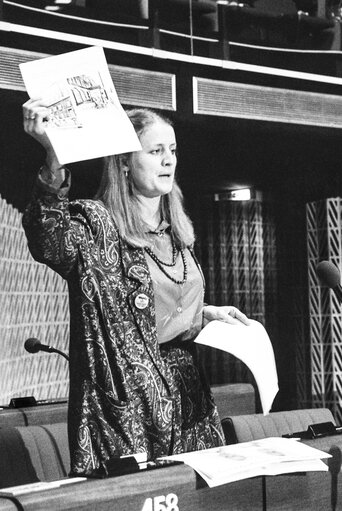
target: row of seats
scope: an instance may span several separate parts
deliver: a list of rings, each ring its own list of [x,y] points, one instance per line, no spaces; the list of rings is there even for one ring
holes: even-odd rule
[[[0,427],[0,488],[40,481],[52,481],[67,477],[70,461],[67,438],[67,425],[65,421],[60,423],[22,426]],[[284,412],[276,412],[266,416],[255,414],[227,417],[223,419],[223,426],[228,444],[250,441],[271,436],[280,436],[298,431],[305,431],[310,424],[334,421],[332,414],[328,409],[310,409]],[[327,451],[330,444],[326,440],[322,443],[321,439],[319,447]]]
[[[67,477],[69,471],[70,461],[67,436],[67,401],[62,402],[15,408],[8,407],[0,410],[0,488],[42,481],[51,481]],[[255,392],[252,384],[224,384],[211,387],[219,410],[222,417],[255,412]]]
[[[60,423],[22,426],[0,427],[0,488],[42,481],[52,481],[67,477],[70,463],[67,438],[67,425],[65,421]],[[235,443],[254,440],[271,436],[279,436],[305,430],[313,423],[334,421],[331,412],[327,409],[314,409],[272,413],[266,417],[261,414],[257,414],[238,416],[232,416],[223,420],[227,443]],[[328,452],[330,445],[329,439],[325,438],[313,445]],[[341,436],[340,447],[342,443]]]
[[[67,477],[70,463],[67,438],[66,403],[36,406],[30,409],[0,411],[0,488],[42,481],[52,481]],[[227,443],[234,443],[248,441],[271,436],[279,436],[305,430],[313,423],[334,422],[334,418],[328,409],[315,409],[280,412],[275,412],[266,416],[255,413],[255,399],[253,387],[248,384],[230,384],[214,387],[213,389],[221,416]],[[327,437],[315,446],[328,452],[331,445],[331,437]],[[342,435],[338,440],[341,448],[342,442]],[[24,415],[26,425],[21,424]],[[16,416],[19,424],[14,424]]]
[[[6,427],[0,428],[0,488],[4,488],[41,481],[49,481],[58,480],[67,477],[70,469],[70,460],[67,436],[67,422],[63,422],[52,424],[43,424],[35,426],[22,426]]]
[[[277,47],[330,49],[336,37],[338,17],[334,11],[328,8],[328,0],[320,0],[314,2],[301,0],[244,0],[240,2],[228,0],[74,0],[65,4],[53,0],[49,3],[38,0],[17,0],[16,4],[32,7],[58,9],[61,14],[78,17],[84,17],[94,20],[107,21],[120,24],[131,24],[136,26],[149,25],[155,35],[152,42],[155,47],[161,45],[159,30],[185,34],[191,34],[198,37],[207,37],[225,42],[227,41]],[[25,11],[24,18],[29,19],[30,13]],[[105,31],[106,27],[102,25],[100,30]],[[317,4],[325,4],[318,9]],[[54,24],[59,20],[54,18]],[[115,31],[112,35],[115,40]],[[339,40],[336,44],[340,46]]]

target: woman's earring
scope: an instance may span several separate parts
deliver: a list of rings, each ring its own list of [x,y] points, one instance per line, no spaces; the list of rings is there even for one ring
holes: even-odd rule
[[[127,168],[125,169],[124,170],[124,171],[126,179],[128,178],[128,174],[129,170]]]

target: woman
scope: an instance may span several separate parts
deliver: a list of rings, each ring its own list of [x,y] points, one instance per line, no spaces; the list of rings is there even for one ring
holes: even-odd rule
[[[108,461],[113,457],[145,451],[149,460],[160,456],[223,445],[224,441],[219,418],[213,400],[198,363],[193,339],[206,322],[217,319],[231,323],[241,321],[248,324],[247,317],[233,307],[203,306],[204,288],[202,274],[193,252],[194,235],[192,225],[182,206],[182,195],[174,179],[176,164],[176,138],[171,123],[153,111],[142,109],[131,110],[128,114],[142,145],[142,151],[107,158],[101,184],[95,200],[67,201],[71,174],[58,161],[44,130],[44,121],[49,111],[38,101],[30,100],[23,107],[25,131],[41,143],[46,150],[46,163],[41,169],[33,198],[24,215],[23,223],[32,255],[39,261],[47,264],[67,280],[69,288],[70,316],[70,387],[68,424],[72,475],[106,474]]]

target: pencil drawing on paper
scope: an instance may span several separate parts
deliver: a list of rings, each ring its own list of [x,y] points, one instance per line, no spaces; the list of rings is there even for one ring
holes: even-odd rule
[[[48,127],[67,128],[79,128],[83,125],[80,114],[93,109],[102,109],[107,107],[110,102],[110,91],[107,91],[103,84],[100,73],[98,72],[92,76],[85,74],[68,77],[65,81],[57,82],[49,88],[46,99],[49,109]]]

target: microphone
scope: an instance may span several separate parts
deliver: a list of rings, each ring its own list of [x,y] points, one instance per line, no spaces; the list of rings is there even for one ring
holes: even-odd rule
[[[322,261],[317,264],[316,271],[321,284],[333,290],[340,304],[342,303],[342,288],[340,284],[341,278],[340,272],[338,268],[334,264],[329,261]]]
[[[54,349],[49,346],[41,344],[39,340],[36,338],[30,338],[25,341],[24,348],[30,353],[36,353],[40,351],[49,352],[50,352]]]
[[[37,338],[30,338],[25,341],[24,346],[26,350],[28,352],[33,354],[38,352],[41,351],[49,353],[57,353],[64,357],[67,361],[69,358],[66,354],[59,350],[50,346],[42,344]]]
[[[335,445],[330,447],[329,453],[332,457],[328,459],[328,467],[331,474],[331,507],[332,511],[335,511],[336,509],[338,497],[338,475],[341,469],[342,455],[341,450]]]

